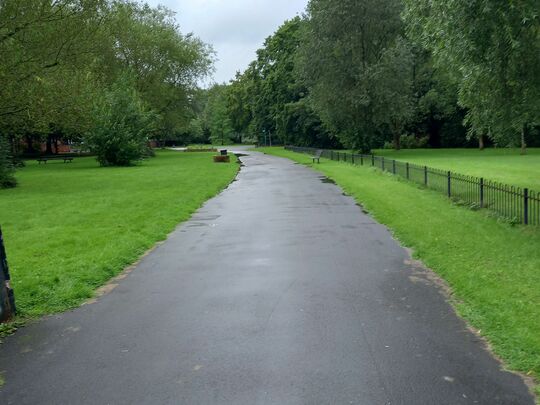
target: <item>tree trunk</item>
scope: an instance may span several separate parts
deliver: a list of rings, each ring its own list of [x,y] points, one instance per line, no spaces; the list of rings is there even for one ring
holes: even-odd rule
[[[400,150],[401,148],[400,138],[400,134],[396,132],[393,137],[394,149],[396,150]]]
[[[18,153],[16,140],[14,136],[9,136],[9,143],[12,155],[12,156],[16,156]]]
[[[526,155],[527,153],[527,147],[525,139],[525,128],[523,125],[521,132],[521,155]]]
[[[29,153],[31,154],[35,152],[34,146],[33,144],[33,140],[30,136],[26,136],[25,141],[26,139],[27,149],[27,153]]]
[[[479,150],[483,151],[485,149],[484,138],[484,137],[481,133],[478,138],[479,144]]]
[[[52,147],[52,137],[50,136],[48,136],[46,142],[46,153],[47,155],[51,155],[53,154]]]

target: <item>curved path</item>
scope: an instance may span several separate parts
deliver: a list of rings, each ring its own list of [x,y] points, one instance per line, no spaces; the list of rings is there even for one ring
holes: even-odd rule
[[[202,208],[149,255],[119,285],[95,303],[58,316],[49,317],[18,332],[0,346],[0,368],[7,380],[0,392],[0,404],[454,404],[534,404],[520,377],[503,371],[478,338],[458,319],[427,271],[409,262],[407,253],[392,238],[387,229],[372,220],[336,186],[323,180],[316,172],[286,160],[251,152],[236,182]]]

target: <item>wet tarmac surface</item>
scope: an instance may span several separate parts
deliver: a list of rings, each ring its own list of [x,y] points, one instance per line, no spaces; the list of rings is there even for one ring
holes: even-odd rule
[[[341,189],[309,169],[280,158],[252,153],[241,158],[245,166],[230,187],[203,207],[150,254],[108,294],[76,310],[42,320],[23,329],[0,345],[0,367],[6,382],[0,390],[0,404],[455,404],[534,404],[533,400],[520,377],[504,371],[447,303],[442,289],[432,282],[428,272],[410,261],[407,254],[392,238],[389,232],[367,215]]]

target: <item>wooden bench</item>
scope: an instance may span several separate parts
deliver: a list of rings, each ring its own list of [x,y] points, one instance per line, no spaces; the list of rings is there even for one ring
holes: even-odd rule
[[[315,163],[316,160],[318,164],[319,162],[320,164],[320,158],[322,154],[323,151],[321,150],[317,150],[314,155],[315,156],[312,156],[313,163]]]
[[[61,160],[65,163],[72,163],[74,159],[73,157],[69,156],[54,156],[50,157],[41,157],[37,159],[38,163],[38,164],[45,163],[45,164],[50,160]]]

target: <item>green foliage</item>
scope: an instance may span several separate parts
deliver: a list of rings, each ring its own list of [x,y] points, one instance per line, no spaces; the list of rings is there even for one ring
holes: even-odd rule
[[[306,15],[286,22],[258,50],[256,60],[228,86],[228,116],[235,131],[252,134],[260,138],[278,138],[280,142],[314,146],[344,146],[355,149],[368,150],[392,139],[394,148],[399,149],[402,133],[410,133],[419,138],[429,137],[429,147],[473,146],[476,139],[481,147],[495,143],[503,146],[539,142],[538,133],[540,102],[540,58],[539,17],[532,0],[509,6],[504,3],[494,4],[488,0],[451,2],[445,1],[407,1],[395,0],[349,0],[337,2],[329,0],[310,0]]]
[[[303,39],[306,22],[303,18],[298,17],[286,22],[271,36],[266,39],[263,47],[257,51],[257,57],[242,74],[238,73],[228,85],[216,85],[207,91],[206,107],[200,115],[214,142],[219,142],[222,137],[237,141],[244,140],[256,141],[260,144],[266,142],[324,146],[336,146],[337,142],[332,139],[308,100],[308,90],[297,72],[298,53]]]
[[[301,144],[306,142],[305,137],[310,138],[312,143],[328,142],[329,138],[319,119],[307,101],[309,91],[299,76],[297,69],[299,53],[307,23],[305,19],[298,17],[286,22],[271,36],[266,39],[263,47],[257,51],[257,58],[252,67],[255,78],[253,88],[254,109],[252,114],[256,128],[262,133],[271,134],[275,142]]]
[[[194,115],[191,100],[195,94],[198,79],[205,76],[209,72],[212,62],[212,51],[210,47],[191,34],[185,35],[181,33],[173,12],[163,7],[153,8],[133,2],[121,2],[114,5],[108,30],[109,49],[114,50],[113,54],[105,53],[110,77],[116,77],[126,70],[134,73],[135,77],[134,85],[141,97],[159,116],[156,126],[155,137],[161,140],[169,139],[180,133],[186,132]]]
[[[39,166],[36,161],[29,161],[26,167],[19,171],[20,186],[14,189],[0,190],[0,221],[4,235],[19,312],[22,317],[42,315],[61,311],[76,306],[93,295],[95,289],[130,265],[158,241],[164,239],[180,222],[185,220],[208,199],[227,186],[237,173],[237,164],[217,165],[212,162],[212,153],[189,153],[158,151],[157,157],[137,166],[124,168],[112,167],[98,168],[93,158],[79,158],[72,164],[53,163]]]
[[[305,44],[302,49],[300,68],[310,91],[312,104],[326,126],[347,147],[366,150],[370,149],[381,134],[382,126],[401,127],[409,114],[409,99],[413,96],[409,83],[401,83],[410,68],[410,56],[395,64],[397,58],[409,53],[408,48],[404,41],[398,38],[403,28],[400,17],[401,5],[400,0],[349,0],[337,2],[329,0],[311,0],[308,7],[309,18],[306,33]],[[405,100],[404,104],[393,101],[392,94],[397,95],[400,101]],[[398,74],[397,78],[393,80],[392,74]],[[393,119],[384,112],[392,113]]]
[[[525,148],[524,131],[528,126],[537,125],[540,120],[540,38],[540,19],[537,0],[526,0],[518,3],[496,2],[489,0],[466,1],[424,0],[405,0],[406,8],[405,17],[410,35],[432,52],[438,66],[445,69],[457,84],[460,104],[467,109],[466,123],[470,126],[471,135],[478,136],[487,135],[502,145],[515,145],[521,143]]]
[[[4,0],[0,6],[0,118],[0,133],[10,140],[13,151],[20,149],[22,139],[29,144],[60,139],[77,142],[92,128],[102,126],[102,118],[96,115],[100,110],[93,107],[94,101],[106,98],[115,83],[127,74],[133,75],[133,80],[126,84],[136,91],[147,106],[156,113],[153,137],[160,140],[179,136],[186,131],[195,115],[192,101],[198,79],[208,74],[212,63],[212,49],[191,34],[182,34],[172,12],[164,7],[153,8],[134,0],[59,0],[55,1],[29,0]]]
[[[394,148],[399,150],[401,146],[401,135],[405,126],[412,118],[414,112],[413,97],[413,84],[412,80],[413,58],[411,47],[404,39],[398,37],[395,44],[384,50],[378,63],[367,69],[368,81],[372,87],[371,108],[373,112],[373,122],[377,129],[382,130],[388,129],[393,137]]]
[[[92,153],[96,155],[97,159],[102,166],[126,166],[131,165],[147,155],[148,142],[155,120],[155,114],[147,110],[136,91],[131,84],[131,79],[127,75],[114,84],[111,89],[95,104],[93,113],[95,117],[94,124],[84,137],[87,146]]]
[[[417,137],[411,134],[407,135],[408,134],[404,134],[400,136],[400,149],[416,149],[428,147],[427,146],[429,140],[428,137]],[[386,142],[384,145],[384,149],[395,149],[395,141],[393,142]]]
[[[227,109],[227,97],[228,87],[225,85],[215,85],[207,91],[207,103],[204,112],[204,122],[210,133],[210,139],[213,144],[219,144],[223,145],[231,142],[236,137],[233,128]]]

